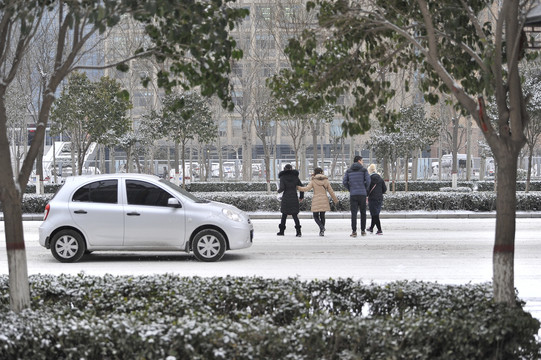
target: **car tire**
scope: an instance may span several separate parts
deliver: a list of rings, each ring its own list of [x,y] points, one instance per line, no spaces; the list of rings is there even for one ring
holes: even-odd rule
[[[54,235],[51,242],[51,251],[53,256],[59,261],[64,263],[77,262],[82,258],[86,250],[86,245],[82,236],[79,232],[72,230],[63,230]]]
[[[226,242],[224,236],[219,231],[212,229],[206,229],[197,233],[193,239],[192,244],[192,251],[197,260],[204,262],[212,262],[219,261],[224,256],[226,249]]]

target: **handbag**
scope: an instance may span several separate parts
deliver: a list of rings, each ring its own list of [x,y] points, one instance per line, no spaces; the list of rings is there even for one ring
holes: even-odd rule
[[[377,184],[374,184],[370,191],[369,192],[366,198],[366,202],[368,205],[368,198],[372,191],[373,191]]]

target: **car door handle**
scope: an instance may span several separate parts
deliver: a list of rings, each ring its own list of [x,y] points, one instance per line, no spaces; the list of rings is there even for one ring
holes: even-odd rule
[[[73,212],[76,214],[87,214],[87,211],[83,210],[77,210]]]
[[[140,216],[140,213],[136,212],[130,212],[126,214],[129,216]]]

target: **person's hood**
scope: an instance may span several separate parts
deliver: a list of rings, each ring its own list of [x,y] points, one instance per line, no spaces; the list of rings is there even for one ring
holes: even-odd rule
[[[312,179],[315,183],[319,185],[323,185],[328,178],[326,175],[322,174],[318,174],[314,176],[313,175]]]
[[[360,163],[356,162],[352,164],[349,170],[350,171],[360,171],[363,167]]]
[[[299,176],[299,171],[294,169],[290,169],[292,170],[284,170],[279,172],[278,177],[287,176]]]

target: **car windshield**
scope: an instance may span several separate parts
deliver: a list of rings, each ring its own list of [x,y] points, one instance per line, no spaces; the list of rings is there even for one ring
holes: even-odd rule
[[[201,199],[190,193],[181,187],[175,184],[164,179],[160,179],[159,181],[167,186],[172,189],[180,193],[184,196],[188,198],[197,203],[208,203],[211,202],[205,199]]]

